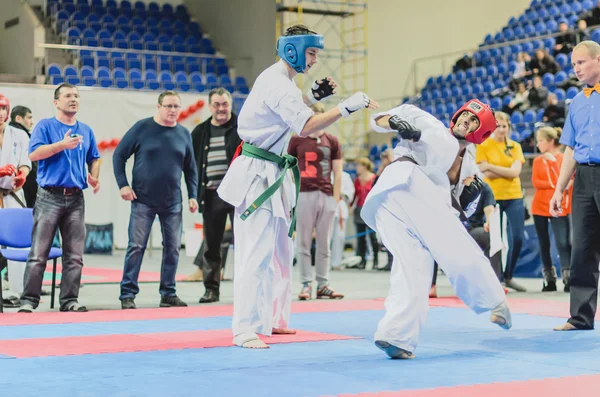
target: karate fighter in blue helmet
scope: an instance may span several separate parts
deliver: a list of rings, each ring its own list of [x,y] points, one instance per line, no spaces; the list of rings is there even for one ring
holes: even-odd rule
[[[343,100],[335,107],[322,114],[314,114],[309,105],[335,94],[336,83],[330,78],[317,79],[304,95],[292,79],[299,73],[307,73],[316,64],[319,51],[324,48],[324,37],[301,25],[293,25],[277,41],[277,52],[281,60],[265,70],[258,77],[240,112],[238,120],[238,133],[243,142],[239,149],[241,154],[234,159],[218,189],[221,198],[235,207],[234,228],[235,253],[234,266],[234,309],[232,326],[235,345],[247,348],[269,348],[257,335],[294,334],[289,325],[292,294],[291,285],[293,250],[292,234],[295,226],[295,208],[300,186],[300,174],[296,158],[285,153],[293,131],[303,138],[324,129],[343,117],[365,108],[375,109],[379,104],[360,91]]]

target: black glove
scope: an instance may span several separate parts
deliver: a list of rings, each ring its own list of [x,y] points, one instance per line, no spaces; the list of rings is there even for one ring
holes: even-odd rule
[[[315,101],[319,101],[329,96],[333,95],[334,91],[334,87],[330,86],[330,82],[326,77],[320,80],[316,80],[313,84],[311,88],[312,97],[313,97]]]
[[[391,128],[397,130],[401,138],[407,140],[411,140],[415,142],[419,141],[421,136],[421,132],[419,129],[408,122],[399,118],[399,117],[395,115],[389,118],[389,124]]]
[[[460,204],[463,210],[467,211],[467,207],[479,197],[483,188],[483,183],[478,176],[475,176],[473,181],[469,185],[464,187],[460,197]]]

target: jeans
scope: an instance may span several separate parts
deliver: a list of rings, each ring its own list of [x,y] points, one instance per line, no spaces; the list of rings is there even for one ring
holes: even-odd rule
[[[520,254],[524,237],[525,207],[524,209],[523,199],[514,199],[510,200],[497,200],[501,212],[501,216],[507,216],[507,235],[509,246],[506,267],[504,271],[504,279],[509,280],[513,278],[513,274]]]
[[[30,304],[35,308],[39,305],[42,283],[49,252],[58,228],[62,237],[62,275],[60,291],[60,305],[62,309],[68,309],[72,304],[77,302],[78,298],[82,272],[86,230],[84,217],[85,213],[84,197],[82,191],[69,196],[39,188],[37,194],[36,202],[33,211],[34,221],[32,235],[32,244],[25,269],[23,293],[21,297],[21,305]]]
[[[133,200],[131,207],[131,212],[128,232],[129,240],[124,263],[124,270],[122,279],[120,300],[128,298],[134,299],[139,290],[138,279],[144,254],[155,217],[158,215],[163,239],[163,248],[159,292],[162,297],[176,296],[175,277],[177,269],[181,244],[182,212],[182,202],[178,203],[166,208],[156,209]]]
[[[548,224],[551,224],[558,253],[562,271],[566,270],[570,270],[571,253],[570,230],[569,216],[551,217],[533,215],[535,228],[538,236],[540,251],[540,255],[542,260],[545,276],[547,272],[552,275],[551,270],[553,266],[551,255],[551,245]],[[546,279],[544,281],[555,281],[557,280]]]

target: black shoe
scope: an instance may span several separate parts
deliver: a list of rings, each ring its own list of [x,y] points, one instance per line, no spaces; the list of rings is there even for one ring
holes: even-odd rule
[[[136,305],[133,298],[126,298],[121,301],[121,306],[123,310],[128,309],[136,309]]]
[[[21,307],[20,303],[20,299],[15,297],[16,298],[8,299],[3,299],[3,307],[6,308],[19,308]]]
[[[544,283],[543,287],[542,292],[552,292],[557,291],[557,289],[556,282],[547,282],[549,283]]]
[[[391,271],[391,267],[392,267],[391,263],[386,264],[383,268],[377,268],[378,271]]]
[[[187,303],[183,302],[180,298],[175,295],[171,296],[161,297],[160,306],[161,307],[188,307]]]
[[[570,283],[566,283],[564,286],[564,292],[566,293],[570,293]]]
[[[200,298],[199,303],[207,303],[218,302],[219,300],[219,295],[216,293],[212,291],[206,291],[204,295]]]

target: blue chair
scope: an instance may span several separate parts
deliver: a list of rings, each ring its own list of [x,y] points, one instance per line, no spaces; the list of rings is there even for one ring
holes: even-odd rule
[[[534,123],[537,115],[535,111],[531,109],[528,110],[527,109],[523,115],[523,122],[526,123]]]
[[[0,209],[0,239],[0,246],[6,246],[6,249],[0,249],[0,255],[8,260],[19,262],[26,262],[30,251],[21,249],[31,247],[32,240],[33,220],[33,210],[28,208],[13,208],[9,209]],[[57,259],[63,256],[61,248],[51,248],[47,259],[53,259],[52,285],[51,294],[51,303],[50,307],[54,308],[56,277]],[[0,293],[0,308],[2,308],[2,298]]]
[[[579,90],[575,87],[569,87],[566,93],[566,99],[572,99],[578,94]]]
[[[510,120],[513,125],[521,124],[523,121],[523,116],[521,112],[517,111],[516,111],[512,113]]]
[[[556,96],[558,101],[564,101],[566,98],[566,91],[565,93],[564,89],[556,89],[554,92],[554,93]]]

